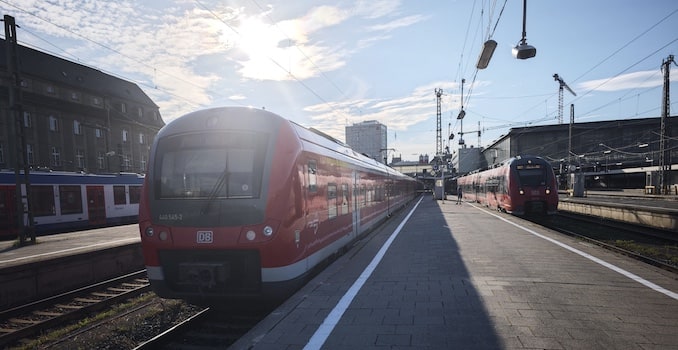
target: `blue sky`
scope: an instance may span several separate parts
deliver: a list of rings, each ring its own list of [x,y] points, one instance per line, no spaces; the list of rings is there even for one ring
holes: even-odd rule
[[[569,104],[575,104],[575,120],[579,122],[660,116],[663,75],[660,64],[672,54],[678,56],[678,3],[671,0],[527,1],[527,43],[537,48],[537,57],[521,61],[512,57],[510,49],[522,39],[522,1],[407,1],[385,0],[360,1],[166,0],[139,1],[37,0],[0,0],[1,13],[14,16],[19,27],[16,35],[21,44],[93,67],[136,83],[157,103],[165,123],[194,110],[227,105],[262,107],[308,127],[314,127],[344,141],[344,126],[367,120],[377,120],[388,126],[389,158],[399,154],[406,160],[417,160],[419,154],[436,154],[436,88],[443,88],[442,109],[443,140],[455,133],[450,149],[457,149],[461,127],[456,118],[461,106],[461,82],[464,78],[464,138],[467,146],[478,146],[477,132],[480,124],[482,148],[489,145],[512,127],[558,124],[558,84],[552,76],[557,72],[578,96],[564,92],[564,121],[569,122]],[[499,43],[487,70],[474,69],[482,44],[489,36]],[[672,65],[671,114],[678,115],[678,67]]]

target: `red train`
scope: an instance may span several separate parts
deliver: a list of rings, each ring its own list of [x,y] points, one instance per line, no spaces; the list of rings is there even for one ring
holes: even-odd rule
[[[144,256],[150,282],[159,296],[211,303],[243,298],[279,299],[287,296],[304,283],[316,266],[352,242],[416,196],[416,181],[356,152],[330,137],[312,129],[305,128],[268,111],[239,107],[224,107],[190,113],[169,123],[158,133],[151,150],[149,166],[140,204],[139,225]]]
[[[550,164],[542,158],[533,156],[517,156],[502,163],[493,168],[461,177],[457,179],[457,185],[461,187],[464,198],[478,202],[492,208],[517,215],[537,214],[535,215],[556,214],[558,205],[558,195],[556,177]]]

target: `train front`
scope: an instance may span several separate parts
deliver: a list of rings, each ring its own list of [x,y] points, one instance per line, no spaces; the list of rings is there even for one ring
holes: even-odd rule
[[[274,153],[286,151],[277,142],[285,120],[267,111],[246,108],[232,107],[195,112],[177,119],[164,127],[154,141],[140,207],[139,222],[144,257],[150,281],[158,296],[198,301],[242,297],[262,297],[262,265],[266,263],[260,246],[265,244],[274,245],[282,221],[266,211],[272,185],[268,182],[272,167],[278,166],[276,174],[285,174],[287,164],[273,164]],[[279,186],[290,186],[282,177]]]
[[[527,156],[515,158],[510,164],[511,181],[510,188],[513,213],[518,215],[533,214],[539,215],[548,214],[553,214],[557,213],[558,198],[557,185],[555,175],[549,163],[540,157]]]

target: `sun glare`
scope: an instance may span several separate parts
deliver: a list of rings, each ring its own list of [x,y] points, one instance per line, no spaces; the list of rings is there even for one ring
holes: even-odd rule
[[[237,41],[237,49],[247,56],[240,60],[242,67],[241,72],[245,77],[263,80],[284,80],[288,78],[291,63],[289,57],[289,47],[281,47],[280,43],[288,40],[281,31],[274,27],[259,20],[258,18],[252,17],[241,20],[241,25],[238,27],[239,37]]]

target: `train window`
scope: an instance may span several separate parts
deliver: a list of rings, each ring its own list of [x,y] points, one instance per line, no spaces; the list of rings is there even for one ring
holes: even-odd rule
[[[137,204],[140,202],[141,190],[142,186],[129,186],[129,196],[130,204]]]
[[[308,175],[309,191],[312,192],[316,192],[317,190],[317,162],[314,160],[310,160],[308,164]]]
[[[226,189],[228,197],[253,197],[252,175],[254,167],[254,151],[250,149],[235,149],[228,152],[227,163],[227,167],[229,172],[228,181],[228,186]]]
[[[113,186],[114,204],[117,205],[126,205],[127,203],[126,195],[125,186]]]
[[[81,186],[59,186],[59,189],[61,212],[62,215],[73,214],[78,214],[83,213]]]
[[[54,191],[53,186],[45,186],[33,185],[30,187],[31,191],[31,208],[35,217],[42,216],[52,216],[56,215],[55,206],[55,202]]]
[[[155,181],[159,190],[156,194],[157,198],[258,198],[260,194],[262,177],[266,152],[268,141],[266,135],[246,133],[200,133],[173,137],[161,140],[158,145],[158,153],[161,160],[157,164]]]
[[[344,215],[349,213],[349,188],[348,184],[342,184],[341,189],[341,196],[342,200],[341,205],[341,214]]]
[[[519,181],[522,186],[538,186],[542,185],[542,186],[546,184],[546,173],[545,168],[524,168],[522,169],[518,169],[518,173]]]
[[[328,215],[330,219],[335,218],[337,215],[337,185],[335,184],[328,184],[327,190],[328,206]]]

